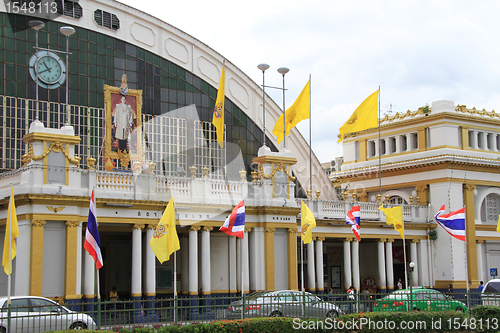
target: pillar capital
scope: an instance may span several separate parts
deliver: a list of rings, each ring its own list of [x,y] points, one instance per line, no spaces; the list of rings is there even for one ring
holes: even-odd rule
[[[189,231],[196,231],[196,232],[200,230],[202,228],[199,226],[191,226],[187,229],[189,229]]]
[[[288,234],[297,234],[298,232],[299,231],[295,228],[288,228],[287,231]]]
[[[203,226],[202,229],[202,231],[207,232],[211,232],[213,229],[213,227],[209,226]]]
[[[418,243],[419,241],[419,239],[411,239],[411,243]]]
[[[272,227],[265,227],[264,230],[265,233],[274,233],[276,230],[276,228]]]
[[[252,227],[251,229],[251,227],[246,227],[245,225],[244,232],[248,233],[251,232]]]
[[[392,238],[388,238],[386,241],[389,243],[393,243],[395,240]]]
[[[464,184],[464,190],[467,191],[474,191],[476,189],[476,185],[474,184],[473,184],[468,183]]]
[[[482,240],[476,239],[476,243],[479,244],[483,244],[484,242],[484,240]]]
[[[378,242],[384,243],[388,240],[387,239],[381,238],[377,240],[379,241]]]
[[[349,237],[346,238],[342,240],[345,242],[352,242],[354,239],[355,238]]]
[[[157,226],[158,225],[152,224],[147,224],[146,227],[146,229],[151,230],[155,230]]]
[[[45,226],[46,222],[45,220],[32,220],[31,223],[32,226],[37,227],[41,227]]]
[[[325,239],[325,237],[317,237],[317,239],[315,240],[323,242]]]
[[[70,228],[77,227],[81,224],[80,223],[79,221],[67,221],[66,224],[66,226]]]
[[[143,224],[133,224],[132,227],[133,230],[137,230],[136,229],[140,230],[144,229],[145,225]]]

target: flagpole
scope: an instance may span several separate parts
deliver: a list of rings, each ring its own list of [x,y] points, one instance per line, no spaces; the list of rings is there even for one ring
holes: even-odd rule
[[[309,155],[310,161],[309,165],[310,171],[310,181],[311,199],[312,197],[312,129],[311,131],[312,125],[312,121],[311,102],[311,75],[310,73],[309,80],[309,85],[310,83],[309,90],[309,117],[310,121],[309,132]]]
[[[177,305],[176,307],[177,299],[177,282],[176,284],[177,276],[177,264],[176,255],[177,251],[175,251],[174,254],[174,271],[173,278],[174,296],[174,323],[177,323]]]
[[[13,199],[13,186],[12,182],[10,183],[11,187],[11,194],[10,203],[12,203],[9,214],[10,214],[9,233],[9,264],[8,273],[9,271],[8,278],[8,316],[7,329],[7,333],[10,333],[11,321],[11,267],[12,261],[11,263],[12,249],[12,232],[13,212],[13,208],[14,204]]]
[[[467,219],[466,210],[467,208],[465,204],[464,209],[464,213],[465,241],[465,253],[466,273],[466,280],[467,300],[467,307],[469,310],[470,306],[469,282],[468,265],[468,254],[467,250],[468,246],[467,245],[468,241],[467,234]]]
[[[381,182],[382,184],[381,177],[381,138],[380,119],[380,86],[379,84],[378,103],[378,147],[379,173],[379,195],[381,195]]]

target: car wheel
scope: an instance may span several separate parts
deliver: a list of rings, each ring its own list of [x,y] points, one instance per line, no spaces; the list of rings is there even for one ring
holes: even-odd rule
[[[6,328],[4,327],[0,327],[0,333],[6,333]]]
[[[331,311],[330,311],[326,314],[326,318],[337,318],[339,316],[338,312],[337,312],[333,310]]]
[[[73,323],[70,327],[69,329],[72,330],[80,330],[87,329],[87,325],[83,323],[79,322],[77,323]]]
[[[273,311],[270,316],[271,317],[282,317],[282,313],[279,311]]]

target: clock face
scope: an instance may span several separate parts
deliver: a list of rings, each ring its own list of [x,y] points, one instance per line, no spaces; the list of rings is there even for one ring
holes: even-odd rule
[[[45,55],[47,56],[40,57],[35,65],[37,69],[38,75],[40,80],[48,84],[52,84],[58,82],[61,78],[63,70],[61,65],[57,59],[49,55]]]
[[[58,55],[50,51],[38,51],[38,60],[36,53],[30,58],[30,74],[33,80],[38,83],[39,86],[48,89],[55,89],[61,86],[65,82],[66,76],[66,68],[64,63]],[[37,73],[38,75],[38,81],[37,78]]]

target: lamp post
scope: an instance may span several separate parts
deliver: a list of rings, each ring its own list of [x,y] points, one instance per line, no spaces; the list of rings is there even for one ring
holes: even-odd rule
[[[39,55],[38,44],[38,31],[42,28],[44,27],[45,23],[41,21],[35,20],[31,20],[33,21],[29,21],[29,26],[35,30],[35,40],[36,58],[36,62],[34,67],[35,71],[36,81],[36,106],[35,108],[36,112],[35,121],[39,121],[39,96],[38,85],[39,87],[38,66]]]
[[[285,108],[285,74],[289,72],[289,69],[285,67],[282,67],[277,70],[283,77],[283,121],[284,127],[283,132],[284,136],[283,140],[284,150],[286,147],[286,131]]]
[[[64,26],[60,28],[60,32],[64,35],[66,36],[66,121],[64,126],[69,126],[70,113],[69,104],[69,83],[68,85],[69,79],[69,37],[75,33],[75,29],[72,27],[68,26]]]
[[[412,274],[416,265],[414,262],[410,262],[409,265],[410,271],[409,275],[410,295],[410,310],[413,310],[413,303],[412,286]]]
[[[264,136],[263,141],[264,146],[266,146],[266,127],[265,116],[266,112],[265,105],[265,71],[270,67],[268,64],[262,63],[257,66],[258,69],[262,71],[263,79],[263,86],[262,84],[263,90],[263,132]]]

